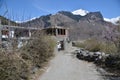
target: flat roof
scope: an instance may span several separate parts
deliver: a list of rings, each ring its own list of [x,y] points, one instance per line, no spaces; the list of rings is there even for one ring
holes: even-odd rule
[[[19,29],[26,29],[35,30],[39,30],[37,29],[41,30],[41,28],[29,27],[16,26],[3,25],[0,25],[0,27],[4,28],[3,29],[7,27],[9,28],[13,28],[16,29],[14,28]]]
[[[43,29],[50,29],[54,28],[61,29],[69,29],[64,27],[58,26],[51,26],[53,27],[48,27]]]

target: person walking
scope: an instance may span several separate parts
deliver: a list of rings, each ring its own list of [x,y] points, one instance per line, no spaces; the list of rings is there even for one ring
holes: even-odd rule
[[[58,51],[62,50],[61,49],[61,43],[59,41],[57,45]]]

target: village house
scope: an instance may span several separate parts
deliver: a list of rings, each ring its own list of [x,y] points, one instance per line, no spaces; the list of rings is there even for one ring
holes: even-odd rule
[[[4,25],[0,25],[0,44],[7,42],[10,40],[17,39],[18,41],[18,46],[20,42],[20,45],[23,41],[27,41],[31,36],[32,32],[38,30],[42,30],[48,35],[54,38],[56,41],[61,43],[62,49],[63,51],[65,48],[65,41],[69,40],[68,35],[69,37],[68,33],[68,29],[66,28],[65,28],[58,26],[46,28],[42,29],[30,27],[26,27],[14,26]]]
[[[69,40],[68,30],[69,29],[65,28],[59,26],[56,26],[47,28],[44,29],[47,34],[48,35],[49,35],[54,38],[57,42],[61,44],[61,50],[65,50],[66,46],[65,46],[67,41]],[[58,45],[59,45],[59,44],[58,43]]]
[[[21,42],[26,41],[31,37],[31,32],[36,30],[40,30],[38,28],[26,27],[14,26],[4,25],[0,25],[0,42],[1,46],[3,44],[9,43],[14,40],[16,39],[18,41],[18,45],[20,41],[21,44]]]

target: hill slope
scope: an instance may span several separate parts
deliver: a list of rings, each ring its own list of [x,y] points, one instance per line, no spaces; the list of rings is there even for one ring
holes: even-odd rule
[[[91,12],[86,14],[88,15],[83,16],[71,14],[73,13],[66,11],[61,11],[55,14],[56,15],[52,15],[50,14],[51,15],[42,16],[39,18],[35,19],[31,21],[25,22],[20,25],[24,26],[35,27],[39,27],[43,28],[50,27],[57,25],[58,26],[65,27],[69,28],[70,34],[70,36],[69,34],[71,40],[82,40],[90,38],[95,38],[93,37],[101,39],[114,37],[117,34],[115,33],[114,33],[116,28],[115,25],[109,22],[104,21],[102,14],[99,12]]]
[[[19,25],[16,22],[12,21],[2,16],[0,16],[1,23],[2,25],[8,25],[9,24],[9,25],[12,25],[15,26],[15,25]],[[9,23],[10,23],[10,24]]]

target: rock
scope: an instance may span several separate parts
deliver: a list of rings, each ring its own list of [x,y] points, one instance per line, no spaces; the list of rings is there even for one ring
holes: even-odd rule
[[[80,49],[75,51],[76,56],[78,59],[85,60],[91,62],[95,62],[96,64],[100,64],[104,62],[107,56],[104,52],[90,52],[82,48]]]

